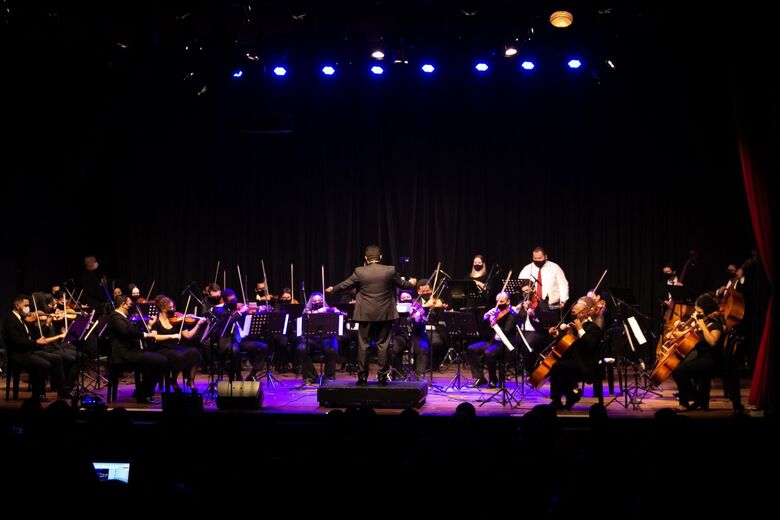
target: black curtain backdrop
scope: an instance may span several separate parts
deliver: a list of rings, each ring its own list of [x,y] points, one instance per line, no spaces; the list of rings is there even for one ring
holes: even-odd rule
[[[712,27],[693,37],[678,23],[661,19],[622,44],[615,71],[537,72],[527,77],[503,65],[484,77],[442,66],[432,78],[421,78],[415,70],[374,78],[362,72],[327,79],[293,72],[281,81],[248,73],[240,82],[230,79],[227,68],[208,76],[208,93],[198,96],[173,73],[167,76],[163,60],[151,46],[111,68],[92,68],[97,57],[78,55],[85,43],[66,39],[57,49],[66,60],[55,60],[43,71],[29,57],[51,40],[23,34],[25,53],[10,53],[14,107],[9,145],[6,250],[3,255],[3,297],[7,301],[13,292],[38,290],[77,274],[84,254],[93,253],[122,287],[131,282],[177,297],[188,281],[210,282],[218,260],[227,271],[227,285],[237,289],[237,263],[253,287],[264,258],[273,292],[290,284],[290,263],[295,263],[296,289],[320,290],[320,264],[326,268],[326,285],[338,282],[361,262],[363,246],[378,242],[388,264],[410,256],[406,275],[426,276],[440,260],[445,271],[456,277],[464,276],[475,253],[516,272],[530,260],[532,247],[542,244],[570,278],[573,297],[583,293],[609,268],[604,286],[633,288],[644,311],[649,313],[663,260],[674,260],[681,267],[691,246],[698,246],[712,271],[712,285],[721,283],[727,263],[742,263],[753,244],[735,141],[730,60],[738,58]]]

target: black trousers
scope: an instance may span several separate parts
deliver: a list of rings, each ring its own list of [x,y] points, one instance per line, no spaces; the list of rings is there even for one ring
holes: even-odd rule
[[[390,367],[389,363],[388,348],[393,321],[378,321],[374,322],[360,322],[358,332],[359,332],[358,369],[360,375],[367,375],[369,371],[367,350],[370,346],[372,341],[376,344],[378,352],[378,374],[381,376],[387,376]]]

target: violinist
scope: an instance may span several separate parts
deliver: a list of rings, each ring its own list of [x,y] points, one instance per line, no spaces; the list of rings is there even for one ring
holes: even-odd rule
[[[518,315],[518,323],[520,328],[531,351],[523,345],[520,350],[523,362],[523,366],[527,373],[531,373],[541,353],[551,340],[546,328],[540,322],[537,312],[539,301],[535,288],[535,284],[532,281],[529,286],[530,290],[524,292],[524,298],[514,307]]]
[[[156,336],[157,331],[142,332],[127,319],[133,305],[132,301],[127,295],[121,295],[115,298],[115,310],[109,317],[108,325],[110,332],[112,353],[111,358],[112,362],[117,363],[132,364],[140,373],[140,379],[135,391],[134,396],[139,404],[159,404],[160,401],[153,397],[156,385],[163,374],[167,363],[166,358],[160,354],[146,350],[142,341],[143,339]]]
[[[535,311],[536,316],[544,327],[549,327],[559,321],[562,310],[569,298],[569,285],[564,272],[559,265],[549,260],[545,249],[539,245],[532,251],[532,263],[525,265],[517,278],[531,281],[530,283],[522,288],[525,295],[533,291],[538,301]]]
[[[313,384],[319,377],[310,356],[310,349],[320,347],[325,360],[324,367],[324,376],[329,380],[335,380],[338,357],[338,340],[336,336],[319,338],[311,337],[300,337],[297,347],[297,362],[300,367],[305,384]],[[325,305],[322,292],[312,292],[304,310],[304,315],[331,312],[341,312],[336,308]]]
[[[28,371],[34,399],[46,400],[46,381],[52,371],[53,364],[59,363],[61,371],[61,360],[57,355],[43,353],[42,349],[46,342],[45,338],[40,338],[33,340],[30,331],[30,326],[25,321],[25,317],[31,315],[29,296],[21,294],[14,297],[12,310],[6,313],[3,322],[2,330],[3,338],[6,344],[9,361],[13,362],[22,369]]]
[[[66,312],[57,310],[55,304],[53,296],[47,293],[36,292],[32,294],[40,319],[32,320],[33,325],[30,329],[33,340],[42,337],[46,340],[46,345],[41,348],[45,352],[58,355],[62,360],[63,376],[59,383],[55,383],[55,386],[60,386],[67,393],[74,387],[82,362],[86,360],[86,356],[78,351],[75,346],[65,342],[64,317]],[[52,380],[60,379],[59,373],[52,373]],[[75,319],[75,313],[68,313],[68,319]]]
[[[558,410],[565,408],[569,410],[581,399],[582,390],[577,386],[580,380],[587,382],[595,382],[600,375],[599,368],[600,347],[604,324],[604,302],[595,300],[593,293],[589,296],[584,296],[578,299],[571,309],[572,323],[564,324],[557,328],[550,328],[549,333],[556,340],[563,335],[571,333],[577,337],[556,363],[550,368],[550,395],[552,407]],[[566,397],[565,407],[562,401],[562,396]]]
[[[275,297],[269,293],[266,287],[264,282],[257,282],[255,289],[255,301],[257,301],[258,305],[268,305],[271,301],[275,300]]]
[[[427,361],[434,364],[442,357],[445,350],[445,336],[437,326],[438,318],[438,313],[443,312],[448,308],[447,304],[443,302],[441,298],[434,296],[429,280],[425,279],[421,279],[418,283],[418,298],[425,312],[426,320],[426,327],[431,356],[433,358]],[[429,369],[432,365],[426,362],[426,365]]]
[[[391,356],[391,365],[395,370],[392,375],[403,373],[403,352],[408,349],[415,361],[414,372],[418,378],[423,378],[428,365],[430,342],[426,326],[428,319],[426,310],[420,302],[414,301],[410,292],[402,291],[399,295],[399,303],[412,304],[406,324],[401,323],[405,320],[400,320],[394,330],[390,352]]]
[[[137,303],[144,303],[145,299],[140,295],[140,288],[136,284],[132,283],[128,285],[128,291],[132,300],[134,304]]]
[[[150,329],[156,331],[154,348],[150,346],[150,350],[163,355],[167,358],[171,385],[174,391],[182,391],[177,382],[179,373],[185,374],[185,384],[191,391],[195,389],[194,380],[196,371],[202,360],[199,350],[189,342],[197,336],[198,332],[205,324],[205,318],[197,319],[191,329],[181,328],[181,321],[185,317],[176,313],[174,301],[165,295],[157,301],[157,306],[159,311],[158,315],[150,319],[148,325]]]
[[[689,332],[687,328],[692,327],[695,334],[701,339],[672,373],[678,388],[678,400],[682,410],[709,409],[711,379],[716,365],[714,356],[721,341],[725,325],[723,318],[719,313],[719,303],[716,297],[710,293],[704,293],[695,301],[695,310],[686,326],[678,321],[669,333],[670,337],[679,337]]]
[[[487,384],[489,388],[503,387],[505,380],[505,356],[507,349],[497,332],[490,341],[483,341],[470,345],[467,350],[469,363],[471,368],[472,376],[475,380],[474,386],[478,387]],[[505,292],[499,292],[496,298],[496,306],[484,314],[483,319],[489,323],[491,327],[497,325],[511,342],[516,335],[518,316],[516,311],[510,304],[510,295]],[[480,358],[483,354],[488,371],[489,380],[485,379],[480,363]]]
[[[230,369],[229,373],[232,380],[242,380],[241,367],[241,352],[246,352],[252,367],[246,381],[255,381],[258,374],[262,369],[268,349],[267,344],[243,337],[241,324],[249,310],[249,306],[238,302],[235,292],[229,287],[220,292],[223,302],[213,307],[212,312],[217,316],[217,320],[212,329],[217,340],[218,354],[223,363],[229,363]],[[213,292],[209,291],[211,301]]]

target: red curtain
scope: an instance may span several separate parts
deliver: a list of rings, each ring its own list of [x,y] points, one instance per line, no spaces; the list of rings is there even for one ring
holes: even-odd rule
[[[739,150],[745,189],[751,219],[760,259],[771,287],[774,278],[773,235],[771,211],[766,180],[766,172],[755,164],[742,127],[739,136]],[[765,324],[755,364],[750,394],[748,402],[760,409],[772,409],[773,348],[773,322],[772,318],[773,298],[770,297],[765,318]]]

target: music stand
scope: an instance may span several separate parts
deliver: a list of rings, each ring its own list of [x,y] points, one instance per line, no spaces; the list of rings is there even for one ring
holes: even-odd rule
[[[450,356],[451,352],[455,354],[453,360],[456,364],[456,374],[445,387],[439,388],[431,383],[431,387],[439,390],[445,392],[449,389],[461,389],[463,385],[461,383],[461,367],[463,360],[465,340],[467,337],[474,338],[478,338],[479,334],[473,314],[469,312],[447,311],[439,314],[440,323],[445,327],[450,341],[450,345],[452,345],[456,338],[460,341],[460,353],[451,346],[450,347],[445,357]],[[433,380],[432,367],[431,369],[431,381]],[[474,281],[469,281],[475,286]]]
[[[403,337],[407,342],[407,346],[410,356],[413,351],[412,336],[412,329],[416,324],[410,321],[409,315],[412,307],[411,302],[400,302],[396,304],[399,319],[393,322],[391,330],[391,339],[394,344],[397,337]],[[391,365],[390,371],[391,375],[394,373],[399,375],[405,381],[416,380],[414,369],[409,366],[409,364],[404,364],[402,359],[402,367],[405,372],[404,374]]]
[[[451,300],[455,302],[459,301],[463,301],[464,303],[460,310],[473,307],[468,305],[468,304],[474,300],[478,300],[482,303],[484,303],[482,293],[475,281],[470,279],[466,280],[450,280],[452,279],[444,281],[445,286]]]
[[[245,319],[242,331],[242,336],[248,339],[264,339],[269,345],[274,334],[281,334],[286,335],[289,317],[288,313],[276,311],[277,312],[267,312],[257,313],[249,315],[249,319]],[[265,373],[259,377],[266,377],[267,387],[276,388],[276,384],[284,386],[283,383],[273,376],[270,363],[266,359],[265,368]]]
[[[324,349],[324,342],[326,337],[331,336],[343,336],[343,329],[344,315],[339,313],[327,312],[323,313],[317,313],[305,314],[300,317],[297,323],[298,337],[313,338],[319,340],[323,350],[320,357],[320,373],[318,377],[318,385],[322,386],[324,379],[324,364],[325,360]],[[333,346],[337,349],[337,344]]]
[[[340,303],[335,307],[345,314],[346,323],[345,328],[348,333],[347,359],[343,368],[349,374],[355,374],[357,371],[357,345],[358,323],[351,320],[353,319],[355,303]]]
[[[84,313],[80,314],[71,322],[63,342],[65,344],[70,344],[75,346],[77,363],[81,364],[84,356],[83,346],[85,339],[89,332],[95,312],[94,310],[88,314]],[[94,381],[93,388],[96,390],[100,390],[99,354],[96,366],[96,373],[98,375],[94,378],[88,374],[83,366],[80,366],[79,373],[77,380],[77,385],[72,392],[73,396],[72,399],[74,403],[79,403],[86,394],[95,397],[99,397],[95,393],[88,390],[84,380],[86,376]]]
[[[530,280],[526,279],[509,279],[507,280],[502,280],[502,286],[505,287],[504,291],[508,293],[510,297],[516,295],[520,295],[522,300],[523,293],[522,288],[530,284]]]

